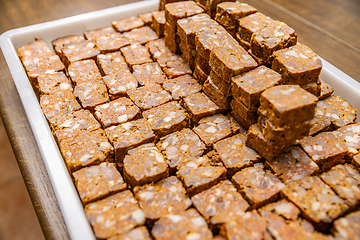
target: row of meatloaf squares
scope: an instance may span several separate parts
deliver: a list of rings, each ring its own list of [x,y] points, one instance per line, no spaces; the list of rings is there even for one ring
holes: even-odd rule
[[[191,1],[165,4],[161,10],[113,21],[110,26],[56,39],[52,43],[53,51],[40,39],[18,48],[18,53],[80,196],[87,216],[97,238],[102,239],[236,239],[243,237],[250,239],[354,239],[359,236],[358,228],[360,191],[359,126],[356,122],[356,110],[341,97],[332,95],[332,88],[320,79],[321,61],[310,48],[296,43],[296,33],[285,24],[266,18],[269,23],[262,25],[260,33],[252,27],[248,27],[252,32],[247,41],[238,29],[246,29],[244,23],[247,18],[260,16],[256,9],[246,4],[230,2],[216,3],[215,11],[210,13],[203,7]],[[265,40],[271,35],[281,42],[275,47]],[[285,36],[290,36],[291,47],[283,43]],[[303,102],[289,96],[306,97]],[[280,101],[278,94],[284,95]],[[275,148],[280,143],[285,146]]]

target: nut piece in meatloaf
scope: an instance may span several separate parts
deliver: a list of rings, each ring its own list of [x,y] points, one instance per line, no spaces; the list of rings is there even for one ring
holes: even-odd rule
[[[167,80],[167,77],[166,77],[158,63],[154,62],[150,63],[146,63],[139,65],[134,65],[133,68],[133,74],[139,83],[140,85],[155,84],[163,84],[163,82]]]
[[[106,239],[114,235],[126,233],[136,227],[144,224],[146,220],[144,212],[140,209],[136,200],[130,190],[126,190],[116,194],[86,205],[85,210],[86,215],[89,221],[93,228],[96,237],[100,239]]]
[[[155,32],[156,32],[159,37],[163,37],[164,36],[165,20],[165,11],[156,11],[152,13],[152,27]]]
[[[201,86],[191,75],[187,74],[171,79],[165,80],[163,83],[163,88],[171,93],[172,96],[174,100],[179,100],[183,98],[191,95],[201,91],[202,87]]]
[[[34,88],[36,87],[37,81],[36,79],[39,74],[52,73],[65,70],[65,67],[58,56],[53,52],[50,49],[43,40],[36,40],[26,44],[18,48],[17,51],[19,57],[24,67],[26,72],[30,79],[30,81]]]
[[[232,177],[232,181],[241,194],[242,193],[247,201],[251,204],[251,208],[256,208],[264,205],[277,199],[280,195],[280,191],[285,185],[274,175],[269,171],[263,169],[263,165],[261,163],[257,163],[252,167],[246,168],[238,172]]]
[[[344,99],[339,96],[334,96],[334,95],[320,101],[317,105],[317,106],[322,113],[330,120],[332,125],[331,127],[332,129],[336,129],[352,123],[355,123],[357,118],[357,109],[351,106],[351,104],[349,103]]]
[[[285,183],[292,181],[301,179],[308,176],[313,175],[317,173],[319,169],[318,165],[304,152],[301,148],[294,146],[288,152],[284,153],[273,159],[265,162],[266,164],[272,171],[278,177]]]
[[[336,165],[344,162],[344,158],[347,152],[348,152],[346,146],[331,132],[322,132],[317,135],[305,137],[299,141],[300,144],[303,150],[311,157],[313,161],[319,165],[321,171],[325,171]]]
[[[174,101],[169,102],[157,107],[153,108],[143,112],[143,117],[147,119],[148,123],[151,125],[152,129],[157,136],[161,137],[176,131],[180,131],[180,130],[189,126],[189,119],[188,115],[185,110],[180,106],[178,102]]]
[[[165,136],[161,138],[159,142],[156,145],[162,152],[166,157],[166,161],[169,166],[171,172],[175,171],[180,162],[190,159],[194,158],[199,157],[203,154],[206,149],[205,145],[200,139],[190,128],[185,128],[180,131],[175,132]]]
[[[138,146],[146,143],[150,143],[155,141],[155,135],[152,130],[150,126],[145,119],[142,118],[137,120],[131,121],[115,126],[110,127],[105,129],[105,133],[114,147],[115,153],[115,160],[122,168],[123,160],[128,150]]]
[[[144,26],[144,24],[143,20],[139,17],[133,16],[134,17],[129,17],[113,21],[112,24],[112,25],[117,31],[121,32],[125,32],[135,28],[138,28]]]
[[[142,185],[146,183],[155,182],[161,179],[168,177],[169,173],[167,165],[164,157],[161,153],[155,146],[152,142],[147,144],[144,144],[137,147],[128,151],[128,152],[124,159],[124,177],[127,183],[132,187]]]
[[[97,57],[97,63],[99,67],[100,71],[102,75],[108,75],[112,73],[116,73],[119,71],[124,70],[129,71],[129,68],[124,58],[120,52],[121,51],[117,51],[115,52],[104,54],[99,54]]]
[[[71,85],[69,84],[61,84],[58,88],[52,89],[49,94],[45,94],[40,97],[40,105],[43,112],[48,121],[53,122],[53,118],[76,111],[81,109],[81,106],[76,99]]]
[[[228,177],[232,177],[236,172],[245,167],[251,166],[255,163],[259,162],[261,160],[261,156],[256,153],[256,151],[250,148],[245,145],[246,139],[246,133],[241,133],[225,139],[219,141],[214,144],[214,148],[218,154],[220,159],[226,168]]]
[[[138,82],[132,73],[131,73],[127,70],[120,70],[118,71],[110,74],[103,77],[104,84],[105,84],[108,90],[110,99],[114,100],[120,97],[124,97],[127,96],[126,91],[130,90],[131,89],[136,89],[138,86]]]
[[[332,231],[336,238],[343,239],[360,239],[360,211],[357,211],[350,213],[347,215],[334,221]]]
[[[297,45],[284,49],[276,51],[273,55],[272,69],[278,72],[282,75],[282,84],[295,84],[302,85],[310,83],[317,83],[322,67],[322,63],[319,57],[308,47],[302,44],[297,44]]]
[[[57,88],[64,89],[68,89],[66,88],[72,89],[72,85],[70,80],[68,79],[64,73],[65,72],[55,72],[57,73],[40,74],[38,75],[37,80],[38,86],[37,86],[39,93],[40,96],[44,94],[50,94],[50,92]]]
[[[126,92],[130,99],[143,111],[159,106],[172,100],[172,98],[170,94],[159,85],[157,84],[149,84],[135,89],[131,89]]]
[[[149,225],[152,226],[155,221],[164,216],[168,214],[174,214],[182,212],[189,208],[192,204],[191,200],[186,196],[186,191],[181,182],[174,176],[169,177],[160,181],[155,184],[151,184],[135,187],[134,190],[135,198],[138,200],[140,208],[144,211],[146,217]]]
[[[238,216],[234,219],[228,222],[223,225],[220,231],[221,235],[225,236],[227,240],[228,239],[236,239],[240,236],[244,236],[244,240],[255,240],[272,239],[269,232],[267,232],[267,223],[266,219],[259,215],[259,213],[255,210],[249,211],[242,215]]]
[[[197,124],[201,118],[219,113],[221,109],[205,94],[201,92],[199,92],[186,97],[182,100],[182,104],[189,114],[192,122],[193,124]]]
[[[280,85],[272,87],[266,90],[261,94],[260,101],[260,106],[258,110],[259,113],[268,118],[271,123],[276,126],[281,126],[302,123],[302,122],[312,120],[314,116],[315,112],[315,107],[318,100],[317,97],[303,89],[299,86],[295,85]]]
[[[355,155],[359,153],[360,149],[360,123],[353,123],[355,124],[351,124],[341,127],[335,131],[333,131],[333,134],[345,145],[348,150],[347,155],[346,157],[350,159]]]
[[[265,65],[271,66],[272,59],[272,55],[275,51],[293,46],[297,44],[297,35],[293,29],[284,23],[279,21],[274,20],[263,28],[253,34],[250,41],[250,47],[252,54],[259,58],[263,61]]]
[[[138,44],[131,44],[131,45],[124,47],[120,49],[121,52],[124,56],[126,62],[131,69],[133,65],[139,65],[141,64],[153,62],[153,61],[150,56],[150,54],[146,48],[142,45]]]
[[[203,156],[203,157],[184,159],[184,161],[180,162],[178,166],[177,176],[183,183],[187,191],[187,193],[190,197],[207,189],[215,185],[221,181],[226,179],[226,170],[223,166],[221,162],[217,161],[217,159],[213,158],[210,159],[208,156]]]
[[[216,13],[215,20],[227,29],[228,31],[233,32],[237,31],[238,29],[237,30],[239,23],[239,19],[249,15],[257,12],[257,9],[245,3],[235,2],[223,2],[219,4],[218,4],[216,8]]]
[[[90,132],[83,131],[73,138],[64,139],[60,144],[60,149],[70,171],[71,172],[75,171],[83,167],[101,163],[106,161],[111,163],[113,160],[113,148],[106,137],[105,133],[102,129],[98,129]]]
[[[271,69],[264,66],[260,66],[248,72],[241,75],[234,76],[231,80],[231,90],[233,97],[242,103],[248,108],[256,107],[257,109],[260,105],[260,99],[261,93],[267,89],[275,86],[280,84],[281,79],[281,75]]]
[[[123,37],[125,37],[130,43],[131,44],[144,44],[150,41],[158,39],[158,36],[154,30],[152,30],[149,26],[146,26],[142,27],[133,29],[128,32],[123,33]]]
[[[129,98],[123,97],[108,103],[96,106],[95,109],[94,115],[104,128],[126,122],[130,120],[138,118],[140,115],[140,110]]]
[[[177,21],[182,18],[189,17],[195,15],[200,14],[204,12],[204,9],[201,7],[196,3],[192,1],[183,1],[179,2],[169,3],[165,5],[165,16],[166,22],[168,22],[173,28],[175,31],[177,28]]]
[[[210,228],[218,228],[223,224],[245,213],[245,211],[249,208],[249,204],[247,203],[229,180],[225,180],[212,187],[209,189],[195,195],[191,199],[195,208],[201,213],[210,225]]]
[[[87,110],[81,109],[81,110],[54,118],[49,121],[51,125],[53,133],[55,134],[58,143],[65,139],[73,138],[81,132],[84,131],[91,131],[96,130],[101,128],[100,124],[91,113]]]
[[[232,124],[229,118],[221,114],[214,114],[216,115],[208,116],[203,118],[199,121],[199,125],[193,128],[193,130],[200,138],[204,142],[208,148],[212,148],[213,144],[218,141],[237,133],[240,129],[240,126],[236,126]]]
[[[113,236],[108,239],[110,240],[148,240],[152,240],[152,239],[148,230],[146,226],[142,226],[133,229],[126,233],[118,235]]]
[[[99,165],[96,165],[80,169],[72,174],[75,180],[75,184],[78,191],[81,199],[84,204],[97,200],[111,194],[122,191],[126,189],[126,184],[123,179],[120,173],[116,168],[116,165],[113,163],[108,163],[104,162]]]
[[[350,208],[354,208],[359,205],[360,201],[360,174],[357,168],[352,165],[348,164],[342,165],[337,165],[329,170],[329,171],[324,173],[319,176],[326,184],[330,186],[339,197],[341,197]]]
[[[174,214],[169,214],[162,217],[155,223],[151,231],[152,235],[155,240],[173,240],[192,239],[211,240],[213,239],[213,235],[211,231],[208,227],[203,217],[195,210],[195,209],[191,208],[186,211],[180,213]]]
[[[312,223],[320,231],[328,231],[332,221],[347,212],[349,208],[342,199],[335,194],[328,185],[327,185],[318,177],[314,176],[310,176],[300,180],[289,182],[282,190],[282,194],[297,206],[301,211],[303,216]]]
[[[86,40],[82,40],[84,41],[70,43],[68,44],[64,44],[62,48],[61,49],[61,56],[60,56],[66,66],[68,66],[72,63],[83,60],[90,59],[96,59],[96,55],[100,54],[100,51],[93,41]]]

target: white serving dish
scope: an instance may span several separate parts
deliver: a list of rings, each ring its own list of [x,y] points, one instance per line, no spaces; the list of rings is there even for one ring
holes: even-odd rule
[[[93,232],[84,212],[83,207],[66,168],[59,150],[33,91],[23,67],[17,55],[16,49],[24,44],[33,41],[34,38],[43,39],[52,50],[51,41],[59,37],[74,34],[83,34],[84,31],[91,30],[102,27],[111,26],[111,21],[145,12],[154,11],[158,9],[158,0],[148,0],[88,13],[53,21],[11,30],[4,33],[0,36],[0,45],[18,91],[40,151],[58,201],[71,238],[75,240],[91,239],[95,239]],[[322,79],[333,87],[335,91],[334,94],[339,95],[345,99],[358,109],[360,109],[360,83],[356,81],[323,59],[323,67],[321,75]]]

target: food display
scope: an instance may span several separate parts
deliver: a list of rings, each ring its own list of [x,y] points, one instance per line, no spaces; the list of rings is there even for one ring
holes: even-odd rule
[[[319,77],[322,69],[321,59],[307,46],[297,43],[297,34],[290,26],[264,15],[246,3],[216,0],[179,1],[160,0],[159,10],[113,20],[105,27],[85,30],[82,35],[57,36],[48,47],[41,38],[18,47],[18,54],[73,181],[96,239],[185,239],[189,240],[226,239],[358,239],[360,195],[360,127],[357,121],[357,110],[344,99],[333,94],[333,88]]]

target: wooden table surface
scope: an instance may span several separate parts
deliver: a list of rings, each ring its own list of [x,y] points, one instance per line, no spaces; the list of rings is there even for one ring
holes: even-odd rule
[[[245,0],[243,1],[255,7],[260,12],[274,19],[283,21],[296,30],[300,42],[308,46],[325,59],[356,80],[360,82],[360,1],[355,0]],[[19,97],[3,55],[0,53],[0,113],[15,155],[46,239],[69,239],[68,233],[47,174]],[[62,18],[132,2],[134,0],[65,0],[61,1],[53,0],[0,0],[0,33],[16,28]]]

